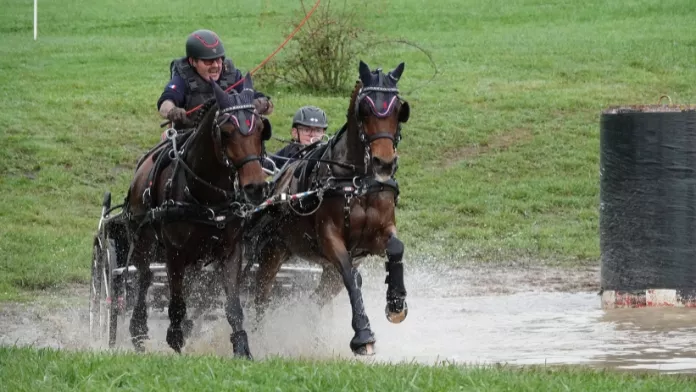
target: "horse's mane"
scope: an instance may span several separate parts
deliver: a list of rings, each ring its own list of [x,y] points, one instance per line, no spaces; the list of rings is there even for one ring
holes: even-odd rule
[[[217,109],[217,101],[214,97],[204,102],[197,112],[195,117],[193,120],[193,134],[188,139],[182,147],[189,147],[192,143],[197,143],[196,139],[200,139],[200,135],[205,134],[201,130],[205,127],[209,127],[213,120]],[[189,148],[183,148],[186,152],[186,156],[188,159]]]
[[[334,134],[329,143],[330,144],[329,148],[333,148],[340,138],[345,132],[351,122],[351,121],[355,121],[355,107],[358,95],[362,86],[362,82],[359,80],[357,80],[353,91],[350,100],[347,112],[347,122]]]
[[[191,119],[197,128],[205,117],[205,116],[209,114],[212,106],[216,104],[216,98],[212,97],[203,103],[201,107],[197,112],[195,118]]]
[[[349,106],[347,112],[347,121],[350,122],[355,116],[355,107],[358,95],[362,86],[362,82],[359,80],[357,80],[353,91],[350,99]]]

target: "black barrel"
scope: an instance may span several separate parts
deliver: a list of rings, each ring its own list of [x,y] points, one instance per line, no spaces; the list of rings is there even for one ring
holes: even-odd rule
[[[601,113],[600,146],[600,222],[601,290],[625,291],[653,289],[696,289],[696,106],[654,105],[609,108]]]

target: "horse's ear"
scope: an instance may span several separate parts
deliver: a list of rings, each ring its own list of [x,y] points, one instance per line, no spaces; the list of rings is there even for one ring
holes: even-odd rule
[[[389,75],[393,78],[395,82],[398,82],[403,72],[405,67],[405,63],[401,62],[395,69],[389,72]]]
[[[371,80],[371,72],[369,66],[361,60],[360,59],[359,68],[359,72],[360,80],[362,81],[363,85],[368,85]]]
[[[408,102],[407,101],[403,101],[399,111],[398,117],[398,121],[402,123],[406,123],[408,120],[410,116],[410,107]]]
[[[233,105],[229,96],[211,77],[209,81],[214,91],[215,96],[218,107],[222,110],[233,106]]]
[[[243,87],[243,89],[252,89],[253,91],[253,82],[251,76],[251,75],[248,71],[244,78]]]

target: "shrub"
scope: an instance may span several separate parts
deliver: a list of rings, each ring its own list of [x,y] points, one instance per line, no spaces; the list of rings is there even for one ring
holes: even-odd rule
[[[365,8],[356,5],[354,0],[349,5],[347,0],[342,1],[342,6],[336,6],[329,0],[324,0],[279,55],[267,63],[255,76],[266,90],[285,85],[293,89],[318,93],[347,93],[354,86],[357,59],[369,50],[367,37],[369,33],[363,26],[358,11]],[[294,24],[309,12],[304,1],[300,0],[303,14],[299,19],[295,15]]]

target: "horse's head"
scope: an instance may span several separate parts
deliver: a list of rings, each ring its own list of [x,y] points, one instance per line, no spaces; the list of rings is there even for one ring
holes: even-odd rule
[[[266,195],[268,188],[261,163],[264,155],[264,141],[269,139],[271,135],[271,125],[268,119],[259,115],[259,110],[256,106],[252,79],[249,73],[244,78],[242,93],[230,95],[223,91],[217,83],[211,82],[213,87],[218,108],[213,125],[213,139],[220,160],[226,167],[234,167],[238,172],[239,186],[247,200],[256,203],[260,203]]]
[[[360,60],[359,69],[359,74],[362,87],[357,96],[355,104],[355,114],[360,125],[360,138],[366,148],[366,157],[371,165],[375,178],[379,181],[387,181],[393,174],[396,169],[397,157],[396,148],[400,139],[401,123],[405,123],[409,117],[409,103],[400,98],[397,84],[404,70],[404,62],[400,63],[397,67],[385,75],[380,68],[372,72],[368,65]]]

